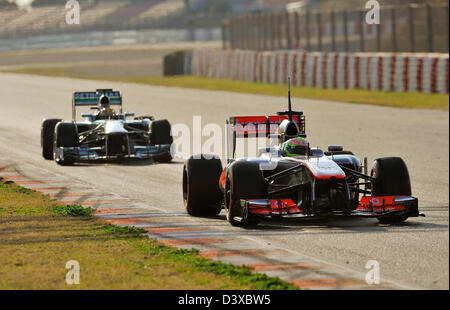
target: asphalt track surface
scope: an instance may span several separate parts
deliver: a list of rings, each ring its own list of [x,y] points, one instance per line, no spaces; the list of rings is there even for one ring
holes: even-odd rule
[[[72,74],[79,76],[109,77],[116,78],[133,76],[134,77],[159,77],[163,75],[163,56],[174,51],[196,48],[221,48],[221,42],[215,41],[202,41],[204,42],[187,43],[183,42],[136,45],[103,46],[93,47],[67,48],[48,49],[40,50],[20,50],[16,51],[0,52],[0,70],[11,70],[36,67],[41,68],[51,67],[61,68],[68,71]]]
[[[293,99],[293,107],[306,113],[309,142],[323,148],[330,144],[341,144],[359,156],[367,155],[370,163],[377,157],[400,156],[407,162],[412,181],[413,194],[419,198],[419,210],[426,214],[426,218],[412,218],[400,225],[380,225],[376,219],[361,219],[285,222],[264,222],[256,229],[246,230],[229,226],[222,213],[218,218],[201,220],[237,234],[247,234],[260,243],[292,251],[362,273],[366,272],[365,265],[368,260],[376,260],[380,263],[381,276],[404,288],[449,289],[449,116],[448,111],[414,110],[308,100]],[[184,213],[181,193],[182,159],[166,164],[132,163],[115,163],[61,167],[50,161],[42,160],[40,148],[40,126],[43,118],[71,119],[71,94],[77,90],[93,90],[97,88],[114,88],[123,92],[125,110],[134,112],[138,115],[155,115],[158,119],[167,118],[172,124],[183,123],[191,127],[193,115],[201,115],[203,124],[212,123],[223,125],[227,117],[234,115],[267,115],[286,109],[286,98],[184,89],[60,78],[53,78],[0,73],[0,164],[12,164],[19,168],[25,165],[83,182],[103,192],[112,193],[166,210],[171,214]]]

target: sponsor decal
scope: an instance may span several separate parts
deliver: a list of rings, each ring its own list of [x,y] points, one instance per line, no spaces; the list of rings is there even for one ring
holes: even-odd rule
[[[382,205],[382,204],[379,198],[372,198],[370,201],[371,204],[375,206],[378,206]]]
[[[278,128],[282,121],[283,121],[289,118],[286,116],[238,116],[234,118],[234,122],[236,135],[240,136],[245,135],[255,135],[259,134],[264,135],[269,134],[273,134],[277,133]],[[293,116],[293,120],[299,124],[300,124],[300,118],[297,116]],[[269,125],[269,128],[266,127]]]
[[[93,92],[78,92],[74,93],[74,101],[75,105],[94,105],[98,104],[99,99],[102,94],[103,93]],[[110,104],[119,104],[121,103],[121,99],[120,92],[114,91],[110,92],[106,92],[105,95],[109,98],[110,102]]]

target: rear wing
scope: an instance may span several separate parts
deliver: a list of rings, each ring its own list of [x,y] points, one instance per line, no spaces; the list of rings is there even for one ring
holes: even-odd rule
[[[238,116],[232,117],[226,122],[227,126],[226,140],[227,150],[227,160],[234,158],[237,138],[247,138],[251,137],[256,138],[266,137],[266,138],[278,136],[278,131],[280,124],[285,120],[289,120],[291,116],[293,122],[295,122],[299,130],[300,135],[305,135],[305,118],[302,112],[281,112],[277,115],[267,116]]]
[[[73,94],[72,107],[72,117],[74,121],[76,117],[76,106],[97,106],[100,98],[102,95],[106,95],[109,99],[111,105],[116,105],[120,106],[120,113],[122,113],[122,94],[118,91],[114,91],[111,89],[97,89],[96,91],[80,92],[76,92]]]

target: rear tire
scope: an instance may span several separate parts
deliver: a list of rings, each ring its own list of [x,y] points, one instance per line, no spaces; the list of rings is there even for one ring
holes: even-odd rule
[[[57,123],[61,121],[60,119],[47,119],[42,122],[41,131],[41,143],[42,155],[44,159],[49,160],[53,160],[54,158],[54,144],[55,128],[57,124]]]
[[[155,120],[154,119],[154,117],[152,116],[138,116],[140,117],[135,117],[134,120],[140,120],[149,119],[151,121]]]
[[[347,151],[343,150],[345,151],[339,151],[330,152],[328,151],[323,153],[327,156],[338,155],[353,155],[355,154],[351,151]]]
[[[242,211],[240,204],[240,199],[264,199],[266,196],[265,185],[263,175],[260,169],[259,163],[244,161],[236,161],[227,170],[227,175],[225,191],[225,203],[227,219],[232,226],[249,226],[258,225],[259,219],[245,218],[246,216]],[[238,221],[233,218],[238,217],[243,218],[242,221]]]
[[[388,157],[375,160],[371,173],[371,176],[375,178],[374,182],[372,184],[372,196],[395,196],[397,195],[406,196],[411,196],[411,186],[409,173],[405,162],[400,157]],[[377,219],[382,223],[399,223],[407,220],[408,216],[391,216],[389,217],[382,217]]]
[[[173,138],[171,134],[171,125],[168,120],[159,120],[157,121],[153,121],[150,126],[150,142],[152,145],[171,144],[173,143]]]
[[[55,153],[57,148],[62,147],[78,147],[79,143],[78,133],[76,124],[72,122],[60,122],[56,125],[55,132]],[[73,165],[76,159],[68,156],[64,156],[64,159],[61,159],[54,155],[56,162],[60,165]]]
[[[183,193],[184,205],[188,214],[195,216],[209,216],[219,214],[222,208],[223,195],[219,187],[219,179],[222,172],[222,165],[220,159],[217,158],[207,159],[201,154],[201,158],[195,159],[191,156],[184,165],[183,172]]]

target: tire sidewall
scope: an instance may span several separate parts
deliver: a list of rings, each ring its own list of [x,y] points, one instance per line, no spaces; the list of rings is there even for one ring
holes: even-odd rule
[[[75,163],[75,158],[68,157],[61,161],[56,155],[56,149],[60,147],[75,147],[79,146],[78,137],[77,125],[73,122],[60,122],[55,126],[54,145],[54,157],[57,163],[61,165],[71,165]]]
[[[372,195],[375,196],[411,196],[411,184],[408,170],[405,162],[401,158],[395,157],[389,157],[385,158],[380,158],[374,161],[370,176],[374,178],[372,185]],[[394,215],[392,216],[379,217],[378,219],[380,223],[400,223],[408,219],[408,215],[399,216]]]
[[[223,195],[219,187],[219,178],[222,171],[222,165],[220,159],[215,158],[209,159],[205,159],[205,154],[200,158],[194,158],[192,155],[185,163],[183,169],[183,198],[186,211],[193,216],[206,216],[217,215],[222,210],[222,199]]]
[[[253,225],[258,222],[255,218],[248,218],[248,214],[244,214],[244,210],[241,208],[240,201],[242,199],[263,199],[267,196],[265,192],[264,180],[262,172],[259,167],[259,163],[247,161],[238,161],[231,164],[227,169],[227,174],[225,190],[225,199],[224,197],[227,219],[232,226],[244,226]],[[234,217],[241,217],[242,221],[240,222],[235,220]]]
[[[42,155],[45,159],[49,160],[53,160],[54,158],[54,146],[55,128],[57,124],[62,121],[59,119],[46,119],[42,122],[41,129],[41,145]]]
[[[171,134],[171,125],[169,121],[164,119],[165,120],[162,120],[152,121],[150,125],[150,142],[152,145],[171,144],[173,143],[173,138]]]

